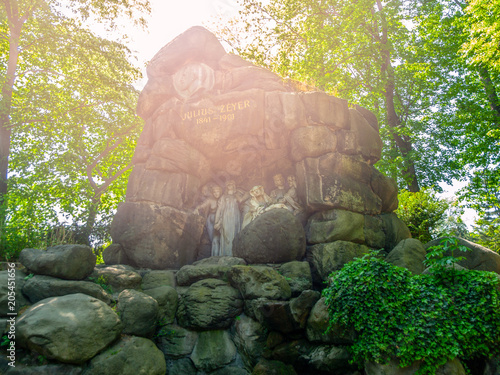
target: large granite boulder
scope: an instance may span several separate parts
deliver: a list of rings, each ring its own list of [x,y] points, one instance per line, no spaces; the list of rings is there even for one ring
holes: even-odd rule
[[[347,263],[361,257],[370,251],[370,249],[364,245],[357,244],[345,241],[334,241],[336,242],[324,243],[311,246],[308,250],[308,258],[313,268],[313,274],[321,280],[326,281],[331,272],[339,270]]]
[[[91,274],[96,264],[96,257],[93,253],[90,247],[83,245],[58,245],[60,246],[51,247],[46,250],[33,249],[29,248],[22,250],[19,257],[19,261],[32,273],[56,277],[63,279],[74,280],[81,280]]]
[[[401,241],[388,255],[385,259],[388,262],[400,267],[406,268],[414,275],[420,274],[425,270],[424,262],[426,258],[426,251],[422,243],[416,239],[410,238]]]
[[[203,231],[203,219],[199,216],[186,213],[167,206],[157,207],[147,203],[126,202],[120,205],[113,221],[111,229],[111,234],[114,241],[122,245],[132,265],[148,268],[157,269],[179,268],[183,265],[191,263],[196,259],[196,247]]]
[[[142,278],[139,273],[129,266],[119,265],[114,265],[110,266],[97,266],[88,278],[88,280],[104,285],[111,293],[118,293],[126,289],[137,289],[141,286]]]
[[[10,271],[0,271],[0,316],[6,316],[10,313],[17,313],[21,308],[30,304],[29,300],[25,296],[22,292],[25,281],[26,274],[18,269],[10,269]],[[15,295],[15,300],[9,297],[9,292],[11,296],[13,291]],[[12,282],[13,280],[16,286],[12,286]],[[9,287],[9,279],[11,282],[11,286]]]
[[[176,275],[174,271],[166,270],[168,271],[160,270],[153,270],[144,274],[142,278],[141,288],[144,290],[157,288],[164,286],[169,286],[175,289],[176,283]]]
[[[235,335],[233,340],[247,368],[253,368],[262,356],[266,348],[267,342],[267,328],[263,327],[263,325],[249,317],[242,314],[235,324]]]
[[[242,258],[250,264],[267,263],[283,263],[295,260],[301,260],[305,253],[306,246],[304,229],[299,219],[286,209],[274,209],[260,215],[240,232],[235,239],[233,243],[233,254],[237,257]]]
[[[232,285],[239,290],[245,300],[250,299],[264,298],[280,300],[285,300],[291,298],[291,289],[285,278],[272,268],[263,266],[234,266],[229,273],[229,280]]]
[[[224,329],[229,327],[237,316],[243,311],[243,303],[240,293],[234,288],[224,281],[215,279],[205,279],[192,284],[181,296],[179,307],[178,318],[180,325],[187,328],[202,329]]]
[[[199,336],[192,353],[190,357],[197,369],[201,371],[212,371],[228,364],[236,357],[236,348],[230,336],[228,331],[220,330],[211,330],[209,331],[204,331],[199,333]]]
[[[158,302],[153,298],[141,292],[134,290],[124,290],[119,294],[116,309],[123,323],[123,333],[139,336],[152,337],[155,330],[157,321],[159,314],[159,309]]]
[[[109,348],[92,359],[83,374],[90,375],[136,375],[140,374],[157,375],[164,375],[166,372],[166,363],[162,352],[156,346],[154,342],[145,338],[130,336],[124,336],[121,340]]]
[[[455,251],[454,256],[464,258],[457,264],[468,269],[486,271],[494,272],[500,275],[500,255],[497,253],[483,246],[461,238],[458,238],[458,244],[467,248],[469,250],[464,252],[460,251]],[[444,238],[439,238],[425,244],[425,250],[432,246],[438,246]],[[451,252],[445,255],[451,256]]]
[[[166,285],[142,291],[157,301],[159,309],[158,312],[158,323],[161,325],[171,324],[175,319],[176,314],[178,306],[178,295],[177,291],[173,288]]]
[[[66,363],[80,364],[90,359],[117,339],[122,331],[122,324],[116,313],[105,303],[93,297],[82,294],[71,294],[63,296],[45,299],[32,306],[17,319],[16,326],[16,337],[20,345],[35,351],[51,359]]]
[[[28,279],[22,288],[22,292],[28,297],[32,304],[47,298],[72,294],[80,293],[88,295],[98,299],[108,304],[110,304],[112,300],[111,296],[99,285],[92,282],[84,281],[64,280],[48,276],[36,275],[33,277]]]
[[[198,332],[186,329],[176,325],[169,325],[162,327],[158,334],[158,339],[157,339],[159,348],[167,358],[181,358],[191,354],[198,339]]]

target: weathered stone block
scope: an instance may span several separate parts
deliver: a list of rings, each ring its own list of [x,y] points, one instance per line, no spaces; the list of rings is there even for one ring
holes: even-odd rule
[[[261,357],[265,350],[266,342],[267,330],[258,322],[245,315],[241,315],[235,324],[235,329],[234,342],[247,368],[253,368]]]
[[[156,300],[159,308],[158,313],[158,324],[163,325],[170,324],[174,322],[177,310],[178,304],[178,294],[174,288],[165,285],[158,287],[145,290],[144,293]]]
[[[465,258],[457,263],[463,267],[469,269],[494,272],[500,275],[500,255],[497,253],[483,246],[461,238],[458,238],[458,244],[464,246],[470,250],[465,252],[457,251],[453,254],[458,257],[459,256]],[[431,246],[437,246],[443,238],[439,238],[424,245],[427,250]]]
[[[290,142],[290,152],[291,156],[294,161],[299,161],[307,157],[318,157],[327,153],[335,152],[337,147],[337,138],[334,132],[325,126],[307,126],[305,127],[300,127],[296,129],[291,133]]]
[[[176,275],[174,271],[168,270],[152,270],[143,275],[141,287],[144,290],[146,290],[166,286],[170,287],[175,288],[176,284]]]
[[[385,234],[385,251],[389,252],[399,243],[404,239],[411,238],[411,234],[409,230],[405,224],[398,218],[396,214],[393,213],[389,214],[385,214],[379,215],[383,223],[383,230]]]
[[[317,158],[307,158],[296,164],[297,179],[299,194],[309,210],[324,210],[338,208],[360,213],[371,214],[377,214],[381,212],[381,199],[375,195],[369,186],[372,172],[369,165],[352,157],[336,153],[331,153]]]
[[[348,101],[330,96],[323,92],[307,92],[301,94],[301,98],[304,104],[308,123],[312,125],[324,125],[329,126],[335,129],[349,129],[349,122]]]
[[[396,210],[398,206],[398,188],[396,182],[391,178],[385,176],[380,172],[373,167],[373,171],[371,183],[371,187],[376,195],[381,198],[382,205],[381,209],[382,213],[390,213]]]
[[[88,375],[135,375],[139,374],[158,375],[164,375],[166,372],[166,364],[165,359],[162,353],[156,346],[154,342],[145,338],[130,336],[125,336],[118,342],[92,359],[89,364],[84,373]]]
[[[305,234],[303,227],[299,219],[286,209],[274,209],[260,215],[243,229],[235,238],[233,244],[233,255],[243,259],[250,264],[267,263],[282,263],[294,260],[300,260],[304,256],[306,247]]]
[[[310,217],[306,228],[307,242],[313,244],[331,242],[338,240],[348,241],[358,243],[364,243],[365,239],[364,232],[365,220],[365,216],[361,214],[343,210],[335,209],[336,210],[323,211],[315,214]]]
[[[71,280],[81,280],[88,276],[94,269],[96,262],[96,257],[93,253],[90,247],[83,245],[58,245],[60,246],[51,247],[46,250],[32,249],[23,249],[20,254],[19,260],[27,269],[36,274],[51,276]]]
[[[105,264],[107,265],[128,264],[129,262],[128,258],[125,253],[122,246],[118,244],[112,244],[103,249],[102,256]]]
[[[124,203],[119,206],[111,227],[111,235],[114,242],[122,245],[130,261],[138,267],[157,269],[178,269],[184,265],[192,263],[196,258],[196,249],[203,232],[204,221],[201,216],[188,213],[169,207],[160,207],[143,203]]]
[[[141,165],[136,165],[129,178],[127,189],[127,202],[142,202],[153,203],[168,206],[179,209],[191,206],[199,193],[200,183],[199,178],[186,173],[179,173],[167,172],[159,170],[150,170],[145,168]]]
[[[13,279],[9,276],[12,276],[12,270],[10,273],[7,271],[0,271],[0,316],[7,316],[8,313],[17,313],[21,308],[30,304],[30,302],[24,295],[21,291],[23,290],[26,281],[25,278],[27,275],[23,272],[17,269],[15,271],[15,301],[9,300],[9,292],[12,292],[12,286],[9,290],[9,279]],[[14,310],[9,309],[13,306]],[[9,305],[9,301],[11,302]]]
[[[424,271],[425,267],[423,263],[426,258],[426,251],[423,245],[419,240],[411,238],[402,240],[396,247],[395,246],[384,260],[397,266],[406,268],[414,275],[420,274]]]
[[[285,300],[291,298],[291,289],[285,278],[272,268],[263,266],[234,266],[229,273],[229,280],[232,285],[239,290],[244,299],[254,299],[262,297],[270,299],[281,300]]]
[[[316,303],[309,314],[306,327],[306,331],[307,337],[310,342],[319,342],[333,344],[340,344],[347,345],[352,344],[355,338],[354,331],[345,332],[340,326],[335,326],[327,333],[330,318],[327,306],[325,304],[325,298],[321,298]]]
[[[113,265],[104,267],[100,266],[96,267],[93,272],[89,277],[89,281],[100,282],[111,287],[111,293],[118,293],[126,289],[137,289],[140,287],[142,279],[140,274],[131,269],[131,267],[123,265]]]
[[[304,261],[291,261],[293,262],[288,262],[281,265],[278,272],[283,275],[290,286],[292,295],[296,296],[304,291],[312,288],[312,279],[310,267],[308,262]]]
[[[22,287],[19,284],[18,288],[27,296],[32,303],[36,303],[46,298],[61,296],[72,294],[80,293],[88,295],[98,299],[110,305],[111,301],[111,296],[99,285],[93,282],[69,280],[64,280],[47,276],[39,275],[35,275],[35,276],[27,280]]]
[[[356,155],[360,155],[372,165],[381,159],[382,143],[379,133],[368,122],[362,114],[355,109],[349,109],[350,125],[350,130],[343,130],[338,133],[338,151],[342,153]]]
[[[224,329],[229,327],[233,322],[235,317],[239,315],[243,309],[243,302],[239,292],[224,281],[213,279],[205,279],[192,284],[181,296],[177,317],[180,325],[187,328],[202,329]]]
[[[198,333],[194,331],[188,330],[176,325],[169,325],[162,328],[159,333],[158,341],[160,350],[169,358],[181,358],[191,354],[198,338]]]
[[[159,312],[158,302],[153,298],[141,292],[134,290],[125,290],[118,295],[117,311],[120,313],[120,318],[124,324],[123,333],[129,334],[137,336],[152,337],[155,330]]]
[[[156,141],[152,149],[152,154],[146,163],[145,168],[149,170],[157,170],[178,173],[185,173],[189,175],[193,175],[199,178],[202,184],[208,181],[212,174],[209,163],[205,156],[183,140],[166,138],[163,138]]]
[[[161,49],[153,58],[147,66],[147,72],[148,78],[162,77],[174,74],[183,63],[187,60],[203,61],[207,64],[215,68],[217,63],[226,53],[224,49],[216,37],[210,32],[203,27],[197,26],[189,29],[177,37]]]
[[[16,321],[16,338],[21,346],[26,347],[50,358],[62,362],[80,364],[90,359],[118,338],[122,330],[122,324],[116,313],[105,303],[95,298],[82,294],[72,294],[64,296],[45,299],[27,309]]]
[[[364,233],[365,243],[368,247],[379,250],[385,248],[385,240],[384,223],[380,216],[375,216],[365,215],[365,220]]]
[[[363,245],[356,244],[351,242],[341,241],[336,241],[334,242],[315,245],[308,249],[308,259],[312,264],[316,273],[324,281],[327,279],[331,272],[341,269],[345,264],[351,261],[355,258],[360,257],[369,252],[369,248]]]
[[[190,357],[197,369],[203,371],[211,371],[224,366],[231,362],[234,358],[236,354],[236,349],[229,335],[228,331],[216,330],[200,332],[198,340]]]

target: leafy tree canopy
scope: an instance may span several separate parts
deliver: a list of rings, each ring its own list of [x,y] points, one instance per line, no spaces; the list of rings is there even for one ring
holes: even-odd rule
[[[136,15],[150,10],[148,0],[126,1],[97,0],[93,1],[76,0],[71,2],[6,0],[1,2],[0,49],[0,62],[5,68],[0,73],[2,92],[0,111],[0,154],[5,184],[8,170],[8,191],[3,189],[4,210],[2,235],[5,247],[11,247],[30,228],[51,227],[61,222],[72,223],[80,242],[87,242],[100,238],[98,227],[109,224],[110,216],[118,201],[123,200],[128,169],[135,141],[142,126],[141,120],[135,115],[136,91],[131,84],[140,77],[139,70],[130,63],[132,56],[131,51],[123,44],[101,38],[83,27],[82,23],[90,17],[114,27],[115,16],[128,16],[141,25],[145,21]]]

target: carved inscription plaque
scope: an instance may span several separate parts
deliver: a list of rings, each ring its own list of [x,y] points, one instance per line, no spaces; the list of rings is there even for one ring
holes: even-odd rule
[[[250,146],[255,149],[255,139],[264,136],[264,94],[262,90],[248,90],[244,92],[237,92],[200,100],[195,102],[189,101],[179,103],[176,109],[178,119],[175,123],[175,133],[207,156],[220,156],[222,152],[242,151]]]

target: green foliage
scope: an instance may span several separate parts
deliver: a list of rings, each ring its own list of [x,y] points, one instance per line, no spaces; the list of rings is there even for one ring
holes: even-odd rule
[[[474,241],[495,251],[500,252],[500,170],[496,168],[475,171],[470,183],[461,193],[463,198],[468,201],[468,206],[476,210],[479,217],[475,223],[473,237]]]
[[[0,346],[5,346],[9,345],[10,341],[10,340],[7,335],[3,335],[0,343]]]
[[[343,269],[331,274],[329,286],[323,292],[330,315],[330,326],[337,324],[347,330],[352,328],[358,336],[351,349],[354,362],[361,366],[367,361],[385,363],[394,358],[398,359],[401,367],[406,367],[417,361],[422,361],[418,374],[434,374],[439,366],[456,357],[465,360],[481,356],[489,356],[500,353],[500,294],[497,288],[499,281],[495,274],[481,271],[458,270],[437,266],[431,274],[414,276],[407,270],[390,264],[372,254],[368,254],[346,265]]]
[[[100,21],[109,29],[115,28],[116,17],[128,17],[137,24],[145,25],[141,14],[149,12],[149,0],[122,1],[96,0],[87,1],[71,0],[65,3],[49,0],[31,2],[13,1],[0,3],[0,65],[9,69],[0,69],[2,92],[0,99],[0,139],[11,144],[1,148],[0,160],[8,160],[8,195],[3,188],[7,164],[0,164],[0,202],[4,203],[0,218],[2,226],[2,252],[7,256],[15,256],[22,247],[44,247],[47,234],[63,224],[72,234],[72,239],[67,238],[64,242],[84,243],[99,246],[109,241],[109,223],[118,203],[123,200],[133,149],[143,122],[134,114],[138,94],[131,84],[140,77],[139,70],[130,63],[132,59],[131,51],[123,44],[101,38],[83,27],[88,19]]]
[[[446,217],[445,213],[450,208],[450,204],[445,200],[437,198],[435,192],[431,189],[424,189],[415,193],[403,190],[398,194],[399,206],[395,212],[398,216],[408,227],[413,237],[424,243],[431,241],[437,235],[441,225],[445,222]]]
[[[470,250],[466,247],[459,244],[458,238],[450,237],[441,239],[438,245],[429,247],[427,250],[426,260],[424,261],[424,265],[428,267],[433,271],[437,268],[442,268],[451,267],[453,268],[456,263],[464,259],[464,258],[459,256],[455,256],[455,252],[460,251],[465,252]]]
[[[468,27],[468,40],[462,47],[461,52],[470,58],[472,64],[477,65],[487,66],[500,73],[500,0],[472,0],[467,2],[467,6],[464,11],[466,16],[465,21]]]
[[[265,2],[254,0],[242,0],[243,9],[227,28],[219,29],[218,33],[239,53],[259,64],[270,68],[285,77],[310,83],[314,86],[367,108],[377,115],[380,126],[380,133],[385,145],[382,156],[376,167],[412,192],[423,186],[437,186],[441,182],[452,183],[453,179],[467,179],[474,168],[489,168],[500,163],[500,115],[498,53],[499,27],[498,0],[447,1],[441,0],[380,2],[371,0],[356,1],[272,0]]]
[[[25,248],[32,248],[45,249],[49,247],[64,244],[70,244],[75,243],[74,233],[68,228],[61,225],[50,227],[45,223],[37,223],[27,220],[24,226],[15,226],[11,222],[0,228],[0,256],[6,260],[16,259],[21,251]],[[31,225],[27,224],[31,222]]]
[[[97,284],[103,288],[104,290],[105,291],[110,294],[113,294],[113,290],[111,286],[109,285],[108,284],[108,278],[102,275],[97,278],[93,277],[89,277],[89,280]]]

